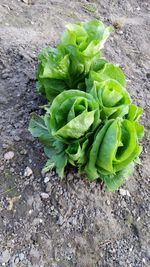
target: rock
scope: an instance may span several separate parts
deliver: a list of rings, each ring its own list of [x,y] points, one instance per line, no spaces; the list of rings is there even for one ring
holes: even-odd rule
[[[132,197],[131,196],[128,190],[126,190],[126,194],[128,197]]]
[[[4,154],[4,159],[7,160],[11,160],[14,156],[14,152],[12,151],[10,151]]]
[[[119,189],[119,191],[120,195],[125,196],[131,197],[131,196],[128,190],[123,189]]]
[[[49,177],[45,177],[44,179],[44,183],[48,183],[49,181]]]
[[[22,139],[18,136],[16,135],[13,137],[14,141],[18,142]]]
[[[119,189],[119,191],[120,195],[125,196],[126,194],[126,190],[122,189]]]
[[[0,264],[1,262],[3,266],[5,262],[6,264],[10,259],[10,254],[8,250],[7,249],[3,251],[1,256],[0,257]]]
[[[46,186],[46,192],[48,192],[50,194],[52,190],[52,185],[49,181]]]
[[[122,29],[121,31],[120,29],[118,32],[119,35],[122,35],[123,33]]]
[[[61,226],[64,222],[64,220],[62,216],[63,215],[60,215],[58,220],[57,224]]]
[[[110,200],[106,200],[106,203],[109,207],[110,205]]]
[[[27,3],[25,4],[30,4],[31,0],[22,0],[22,2]]]
[[[42,199],[48,199],[49,198],[49,194],[44,192],[42,192],[41,195]]]
[[[16,263],[14,264],[18,264],[19,262],[19,257],[18,256],[16,257],[14,262]]]
[[[27,166],[24,172],[24,176],[28,177],[32,175],[33,173],[32,169],[31,168]]]
[[[4,165],[0,166],[0,171],[3,171],[4,169]]]
[[[20,261],[24,260],[24,256],[26,256],[22,253],[20,253],[19,256]]]

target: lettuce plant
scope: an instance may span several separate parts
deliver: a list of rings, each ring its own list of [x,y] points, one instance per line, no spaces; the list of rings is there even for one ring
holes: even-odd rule
[[[128,167],[128,169],[132,168],[132,164],[138,157],[141,151],[141,148],[138,142],[139,138],[143,136],[143,128],[140,124],[141,129],[140,130],[140,137],[139,134],[139,128],[136,122],[132,122],[126,119],[124,119],[117,117],[119,118],[108,120],[103,127],[100,127],[97,131],[95,135],[93,143],[89,152],[89,157],[88,162],[85,168],[85,171],[90,180],[98,179],[96,178],[100,177],[105,181],[110,191],[112,185],[114,189],[116,183],[116,190],[119,182],[125,177],[117,176]],[[107,179],[110,175],[111,179]]]
[[[59,139],[63,142],[68,143],[73,140],[73,141],[83,137],[89,131],[93,132],[98,125],[100,121],[100,115],[98,103],[92,96],[91,94],[77,90],[68,90],[70,91],[65,91],[58,95],[54,100],[49,110],[48,111],[50,115],[50,130],[53,136],[57,137]]]
[[[65,90],[79,88],[81,89],[80,83],[82,84],[84,80],[90,69],[95,66],[101,57],[100,49],[102,49],[105,42],[108,36],[111,31],[111,27],[105,27],[103,23],[96,20],[88,22],[83,22],[72,24],[67,25],[66,30],[63,34],[60,42],[56,48],[47,47],[42,50],[38,57],[38,65],[36,77],[37,77],[37,88],[38,92],[45,96],[50,102],[54,99],[56,95]]]
[[[101,116],[103,119],[108,118],[113,118],[122,117],[128,113],[130,103],[131,103],[130,97],[126,89],[120,85],[116,80],[111,79],[101,82],[102,83],[94,82],[94,83],[93,87],[90,92],[92,94],[99,104],[101,111]]]
[[[60,41],[56,48],[47,48],[43,49],[39,56],[39,61],[37,69],[37,86],[38,92],[45,96],[49,100],[45,107],[45,114],[41,116],[33,113],[29,125],[29,130],[34,137],[37,137],[44,147],[44,151],[48,159],[43,171],[48,171],[54,168],[60,177],[64,178],[65,168],[68,163],[76,167],[79,172],[85,174],[90,181],[100,179],[105,183],[107,191],[113,191],[123,184],[125,180],[132,175],[135,164],[139,162],[139,158],[142,148],[139,143],[144,134],[144,128],[138,121],[144,110],[132,103],[132,100],[126,88],[126,78],[120,67],[107,61],[102,55],[101,50],[108,36],[111,31],[111,27],[105,27],[101,21],[94,20],[89,22],[81,22],[67,25],[65,32],[63,33]]]

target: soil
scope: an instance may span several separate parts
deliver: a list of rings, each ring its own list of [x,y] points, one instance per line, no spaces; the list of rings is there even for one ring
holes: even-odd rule
[[[149,1],[141,0],[68,1],[33,0],[35,1],[0,0],[0,139],[0,266],[13,267],[103,267],[139,267],[150,266],[149,221],[149,183],[150,149],[149,145],[150,137],[150,94],[149,90],[150,74],[150,8]],[[122,188],[114,193],[107,193],[98,182],[91,183],[76,174],[74,170],[70,170],[66,175],[65,179],[61,181],[54,171],[45,175],[41,171],[46,161],[42,147],[30,134],[27,130],[31,112],[36,111],[40,113],[38,106],[43,103],[42,98],[37,95],[35,87],[35,72],[38,52],[44,47],[48,45],[54,46],[57,42],[67,23],[82,20],[88,20],[94,18],[98,18],[108,25],[113,24],[116,28],[107,42],[104,53],[107,58],[115,63],[119,64],[126,74],[128,81],[127,87],[130,92],[135,103],[140,105],[145,109],[141,120],[145,127],[145,136],[142,142],[143,150],[141,157],[142,164],[137,167],[133,175]]]

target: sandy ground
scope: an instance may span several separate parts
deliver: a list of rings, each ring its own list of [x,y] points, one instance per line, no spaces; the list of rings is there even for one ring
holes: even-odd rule
[[[29,1],[1,0],[0,5],[0,155],[0,266],[15,267],[75,267],[144,267],[150,265],[149,226],[149,191],[148,184],[149,180],[150,152],[149,144],[150,138],[150,94],[149,90],[150,72],[150,6],[147,1],[136,0],[74,1],[61,1],[39,0]],[[89,182],[75,174],[73,170],[67,173],[64,180],[60,181],[54,171],[45,176],[41,172],[43,166],[46,161],[42,147],[30,134],[27,129],[31,111],[40,112],[38,106],[43,100],[36,94],[35,85],[35,70],[37,62],[37,55],[41,48],[49,44],[53,46],[57,43],[66,23],[86,19],[99,18],[108,25],[113,23],[117,28],[108,40],[104,53],[108,59],[120,65],[126,74],[128,81],[128,88],[136,104],[141,105],[145,111],[141,120],[145,127],[145,136],[143,140],[143,152],[141,156],[142,165],[137,166],[133,177],[124,186],[123,191],[119,190],[114,193],[107,193],[100,188],[100,184]]]

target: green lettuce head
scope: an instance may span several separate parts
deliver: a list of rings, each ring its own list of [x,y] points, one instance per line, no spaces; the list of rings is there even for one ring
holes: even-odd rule
[[[50,113],[50,128],[52,135],[59,139],[63,142],[68,143],[71,141],[76,141],[86,135],[86,133],[94,131],[100,122],[99,117],[99,107],[98,103],[94,100],[93,96],[87,93],[77,90],[68,90],[70,91],[65,91],[58,95],[54,100],[48,112]]]
[[[105,42],[113,28],[109,27],[105,27],[103,23],[97,20],[91,20],[93,21],[85,22],[80,22],[73,24],[69,24],[66,26],[66,30],[62,36],[59,46],[58,46],[60,50],[68,54],[69,54],[71,64],[70,67],[70,75],[72,76],[76,75],[76,78],[81,76],[81,74],[82,74],[86,75],[89,71],[92,64],[95,59],[100,57],[100,49],[102,49]]]
[[[99,129],[95,135],[94,141],[92,145],[90,150],[88,162],[85,168],[85,171],[89,179],[92,180],[97,179],[99,176],[106,184],[109,191],[114,190],[120,186],[123,182],[125,177],[126,176],[130,175],[131,167],[133,170],[133,163],[138,157],[141,151],[141,148],[138,142],[139,138],[141,138],[143,134],[143,126],[136,122],[127,120],[127,119],[118,118],[116,119],[112,119],[107,121],[103,127]]]
[[[131,100],[129,94],[125,88],[120,85],[116,80],[110,79],[102,82],[94,82],[93,88],[90,92],[98,102],[101,110],[101,117],[102,119],[113,118],[122,117],[127,114],[129,110],[129,106],[131,102]]]

